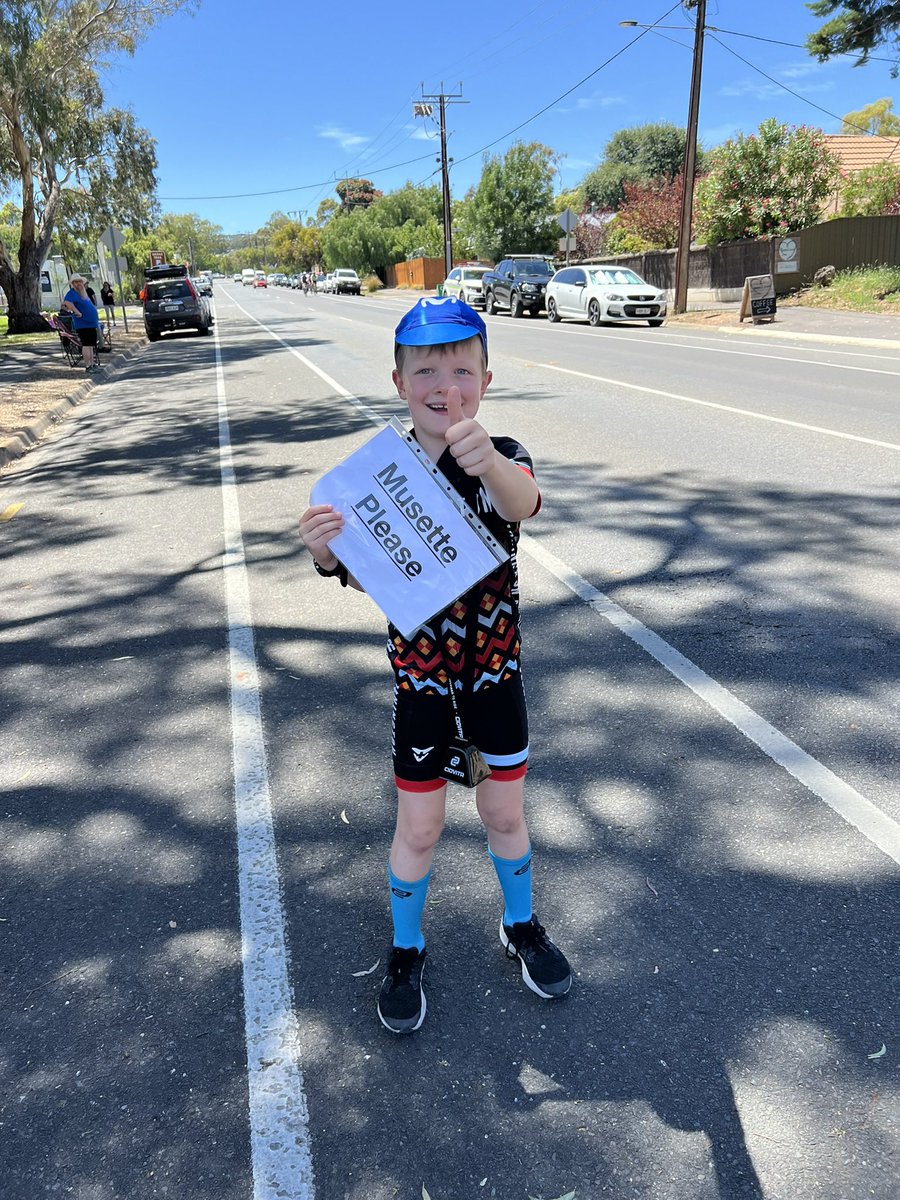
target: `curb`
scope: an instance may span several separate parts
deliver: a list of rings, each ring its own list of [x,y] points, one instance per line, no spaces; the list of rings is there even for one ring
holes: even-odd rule
[[[56,403],[54,407],[14,434],[5,442],[0,445],[0,469],[22,457],[39,442],[45,432],[64,417],[70,409],[76,407],[97,387],[109,381],[109,379],[97,380],[93,378],[81,383],[69,394]],[[109,368],[117,368],[145,349],[148,343],[142,343],[136,346],[114,353],[108,364]]]

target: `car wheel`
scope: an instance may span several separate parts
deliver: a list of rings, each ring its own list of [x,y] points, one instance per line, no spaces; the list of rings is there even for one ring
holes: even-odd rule
[[[521,300],[518,294],[513,291],[510,296],[510,315],[514,318],[521,318],[523,311]]]
[[[597,300],[591,300],[588,307],[588,318],[589,324],[593,327],[599,326],[601,322],[601,312],[599,304]]]
[[[486,294],[485,299],[485,310],[488,315],[495,315],[498,311],[493,291],[489,290]]]
[[[159,340],[161,336],[161,332],[151,327],[145,327],[146,335],[149,341],[153,342]]]
[[[554,323],[560,320],[557,308],[556,301],[551,297],[547,302],[547,318],[549,322]]]
[[[209,323],[205,323],[198,326],[198,331],[201,336],[205,336],[209,335],[211,331]]]
[[[654,328],[661,327],[664,323],[664,319],[652,319],[648,321],[649,327]]]

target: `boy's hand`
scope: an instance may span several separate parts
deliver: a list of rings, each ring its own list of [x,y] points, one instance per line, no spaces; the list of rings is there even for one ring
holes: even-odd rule
[[[470,476],[482,476],[495,464],[495,449],[487,432],[473,419],[464,417],[460,390],[455,385],[448,389],[447,402],[449,425],[445,433],[445,439],[453,456],[461,468]]]
[[[330,570],[337,566],[338,560],[327,544],[343,529],[344,520],[341,514],[335,511],[331,505],[319,505],[309,507],[300,519],[299,526],[300,537],[314,558],[324,570]]]

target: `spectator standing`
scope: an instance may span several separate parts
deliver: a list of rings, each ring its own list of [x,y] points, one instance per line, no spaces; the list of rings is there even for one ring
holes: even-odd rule
[[[70,289],[66,294],[62,303],[62,309],[73,314],[72,326],[82,344],[82,357],[85,370],[90,373],[99,369],[97,358],[97,348],[99,337],[99,314],[96,306],[89,297],[85,278],[79,274],[70,277]]]
[[[101,299],[105,309],[106,320],[109,326],[116,326],[114,306],[115,300],[113,288],[109,281],[104,281],[101,287]]]

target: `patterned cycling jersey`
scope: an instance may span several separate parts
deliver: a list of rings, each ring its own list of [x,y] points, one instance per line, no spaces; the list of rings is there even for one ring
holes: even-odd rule
[[[465,680],[473,692],[507,680],[519,669],[520,639],[518,623],[518,587],[514,555],[407,639],[390,623],[387,649],[399,690],[432,695],[447,695],[449,675]],[[479,477],[467,476],[447,449],[436,464],[480,520],[507,550],[514,552],[519,536],[519,523],[509,523],[495,511]],[[490,439],[499,453],[533,475],[533,463],[525,448],[512,438],[496,437]]]

